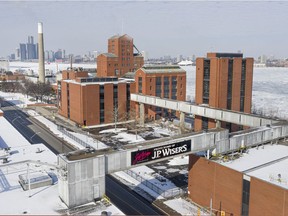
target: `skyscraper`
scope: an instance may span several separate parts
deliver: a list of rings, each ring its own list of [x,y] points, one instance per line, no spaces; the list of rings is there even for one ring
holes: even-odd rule
[[[33,36],[28,36],[28,44],[34,44],[34,40]]]
[[[243,54],[239,53],[208,53],[206,58],[197,58],[196,63],[196,89],[195,102],[198,104],[206,104],[212,107],[238,111],[249,113],[251,112],[252,94],[253,67],[254,58],[243,58]],[[203,129],[212,128],[216,126],[215,120],[197,116],[195,118],[195,132]],[[222,122],[222,127],[227,128],[233,131],[239,130],[239,126]]]
[[[28,36],[28,42],[26,46],[27,50],[27,59],[29,60],[33,59],[37,59],[36,50],[36,45],[34,44],[34,40],[33,36]]]
[[[26,52],[27,52],[26,48],[26,44],[21,43],[20,46],[20,60],[23,61],[27,60],[27,57]]]

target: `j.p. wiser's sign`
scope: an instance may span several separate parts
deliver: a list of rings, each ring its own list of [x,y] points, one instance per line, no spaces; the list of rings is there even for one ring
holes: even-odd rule
[[[171,156],[191,151],[191,140],[185,140],[187,141],[183,141],[158,147],[151,148],[134,152],[131,152],[131,164],[134,165],[154,160]]]

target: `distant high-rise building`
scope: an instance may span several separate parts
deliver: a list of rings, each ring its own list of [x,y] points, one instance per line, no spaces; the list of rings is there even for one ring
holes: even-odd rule
[[[65,59],[66,57],[66,50],[63,49],[62,54],[62,58]]]
[[[267,60],[267,56],[266,55],[262,55],[260,60],[260,64],[261,63],[265,64]]]
[[[192,60],[194,63],[196,59],[196,57],[193,53],[191,61]]]
[[[171,60],[171,56],[170,55],[166,55],[165,57],[164,55],[164,60]]]
[[[33,59],[37,59],[36,52],[36,45],[34,44],[29,44],[28,42],[27,47],[27,59],[29,60]]]
[[[10,56],[11,61],[12,60],[15,60],[15,53],[12,53]]]
[[[36,45],[34,44],[34,40],[33,36],[28,36],[28,43],[26,44],[27,54],[27,59],[29,60],[33,59],[37,59],[38,57],[36,51]]]
[[[177,62],[181,62],[183,60],[183,56],[182,55],[178,55],[177,58]]]
[[[15,53],[15,60],[20,60],[20,49],[18,48],[16,48]]]
[[[54,51],[50,50],[49,52],[48,50],[49,54],[48,60],[50,61],[54,61],[55,59]]]
[[[148,53],[146,51],[142,51],[141,53],[144,59],[144,61],[147,61],[148,59]]]
[[[212,107],[225,109],[249,113],[251,113],[252,95],[253,65],[254,61],[253,58],[243,58],[243,54],[239,53],[208,53],[206,58],[197,58],[196,63],[196,89],[195,102],[198,104],[207,104]],[[216,125],[214,119],[210,119],[203,117],[195,116],[195,131],[210,128],[214,128]],[[231,129],[233,131],[239,130],[239,126],[230,124],[222,121],[222,127]]]
[[[63,59],[63,53],[61,49],[57,49],[59,50],[55,52],[54,57],[56,59]]]
[[[34,40],[33,36],[28,36],[28,44],[34,44]]]
[[[26,44],[21,43],[20,46],[20,60],[23,61],[27,60],[27,53]]]

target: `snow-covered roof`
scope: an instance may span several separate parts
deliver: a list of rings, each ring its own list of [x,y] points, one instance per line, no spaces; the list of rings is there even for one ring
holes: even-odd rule
[[[186,71],[179,66],[177,65],[144,65],[143,67],[139,69],[148,74],[161,73],[186,73]]]
[[[240,158],[226,162],[219,161],[221,164],[228,167],[244,173],[250,176],[253,176],[257,178],[261,179],[288,189],[288,175],[287,171],[288,163],[288,146],[282,145],[275,145],[277,144],[271,145],[270,144],[256,148],[249,149],[247,153],[243,153],[243,154]],[[279,180],[278,176],[280,174],[281,178]]]

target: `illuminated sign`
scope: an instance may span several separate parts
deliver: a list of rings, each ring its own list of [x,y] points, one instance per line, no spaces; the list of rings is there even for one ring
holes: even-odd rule
[[[191,151],[191,140],[185,140],[187,141],[183,141],[166,145],[137,151],[135,152],[131,152],[131,165],[141,164],[142,163],[171,156]]]

